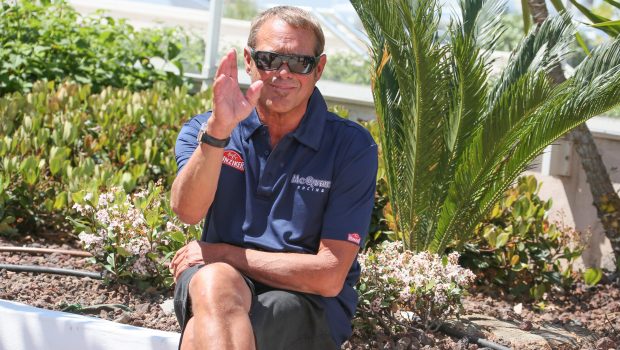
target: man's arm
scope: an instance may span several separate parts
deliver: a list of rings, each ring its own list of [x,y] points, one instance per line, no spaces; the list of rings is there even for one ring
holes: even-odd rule
[[[196,149],[183,169],[174,180],[171,190],[171,206],[173,210],[178,216],[180,220],[188,224],[196,224],[204,218],[213,201],[216,190],[221,168],[222,159],[224,150],[205,144],[201,144]]]
[[[267,285],[279,288],[331,297],[338,295],[343,287],[347,275],[359,249],[357,245],[346,241],[327,239],[321,239],[317,254],[293,253],[267,252],[244,248],[222,243],[212,244],[201,242],[193,242],[179,250],[171,264],[171,268],[175,274],[175,278],[189,266],[202,263],[224,262],[236,268],[247,276]]]
[[[199,145],[174,181],[171,190],[171,207],[183,222],[194,225],[204,218],[212,203],[214,198],[220,173],[223,154],[223,149],[204,144]],[[234,129],[240,121],[247,117],[257,103],[263,85],[262,81],[253,82],[244,96],[239,87],[237,73],[236,52],[232,49],[227,55],[223,57],[218,68],[213,86],[213,108],[211,116],[208,121],[207,134],[218,139],[225,139],[229,137]]]

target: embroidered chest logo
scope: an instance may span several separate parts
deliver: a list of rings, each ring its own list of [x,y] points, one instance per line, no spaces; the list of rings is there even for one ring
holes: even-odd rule
[[[319,192],[324,192],[331,187],[331,181],[316,179],[311,176],[303,177],[297,174],[293,174],[291,181],[291,184],[297,185],[297,189],[302,191]]]
[[[241,157],[239,153],[233,150],[225,150],[222,162],[225,165],[229,166],[238,170],[242,172],[244,172],[244,161],[242,157]]]

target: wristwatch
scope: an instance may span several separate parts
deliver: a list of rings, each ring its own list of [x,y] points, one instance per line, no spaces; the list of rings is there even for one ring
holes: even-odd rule
[[[201,126],[197,137],[197,141],[200,143],[205,143],[211,146],[219,148],[225,148],[228,144],[230,140],[230,137],[229,137],[225,139],[219,139],[211,136],[207,134],[206,130],[207,128],[207,122],[204,122]]]

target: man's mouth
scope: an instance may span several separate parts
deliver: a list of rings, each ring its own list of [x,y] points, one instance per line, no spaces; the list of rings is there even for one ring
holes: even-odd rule
[[[273,88],[277,90],[290,90],[295,88],[295,86],[294,85],[282,84],[272,84],[274,83],[270,84],[272,88]]]

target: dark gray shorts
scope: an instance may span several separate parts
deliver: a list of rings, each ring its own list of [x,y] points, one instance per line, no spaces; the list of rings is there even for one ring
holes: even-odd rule
[[[257,350],[277,350],[281,349],[310,350],[320,350],[339,349],[331,337],[323,307],[317,296],[296,292],[275,289],[252,280],[243,275],[252,293],[252,303],[249,315],[254,332]],[[183,334],[188,321],[192,317],[191,302],[189,295],[189,284],[192,277],[203,265],[196,265],[183,272],[177,281],[174,300],[175,313]],[[179,349],[182,340],[181,334]]]

